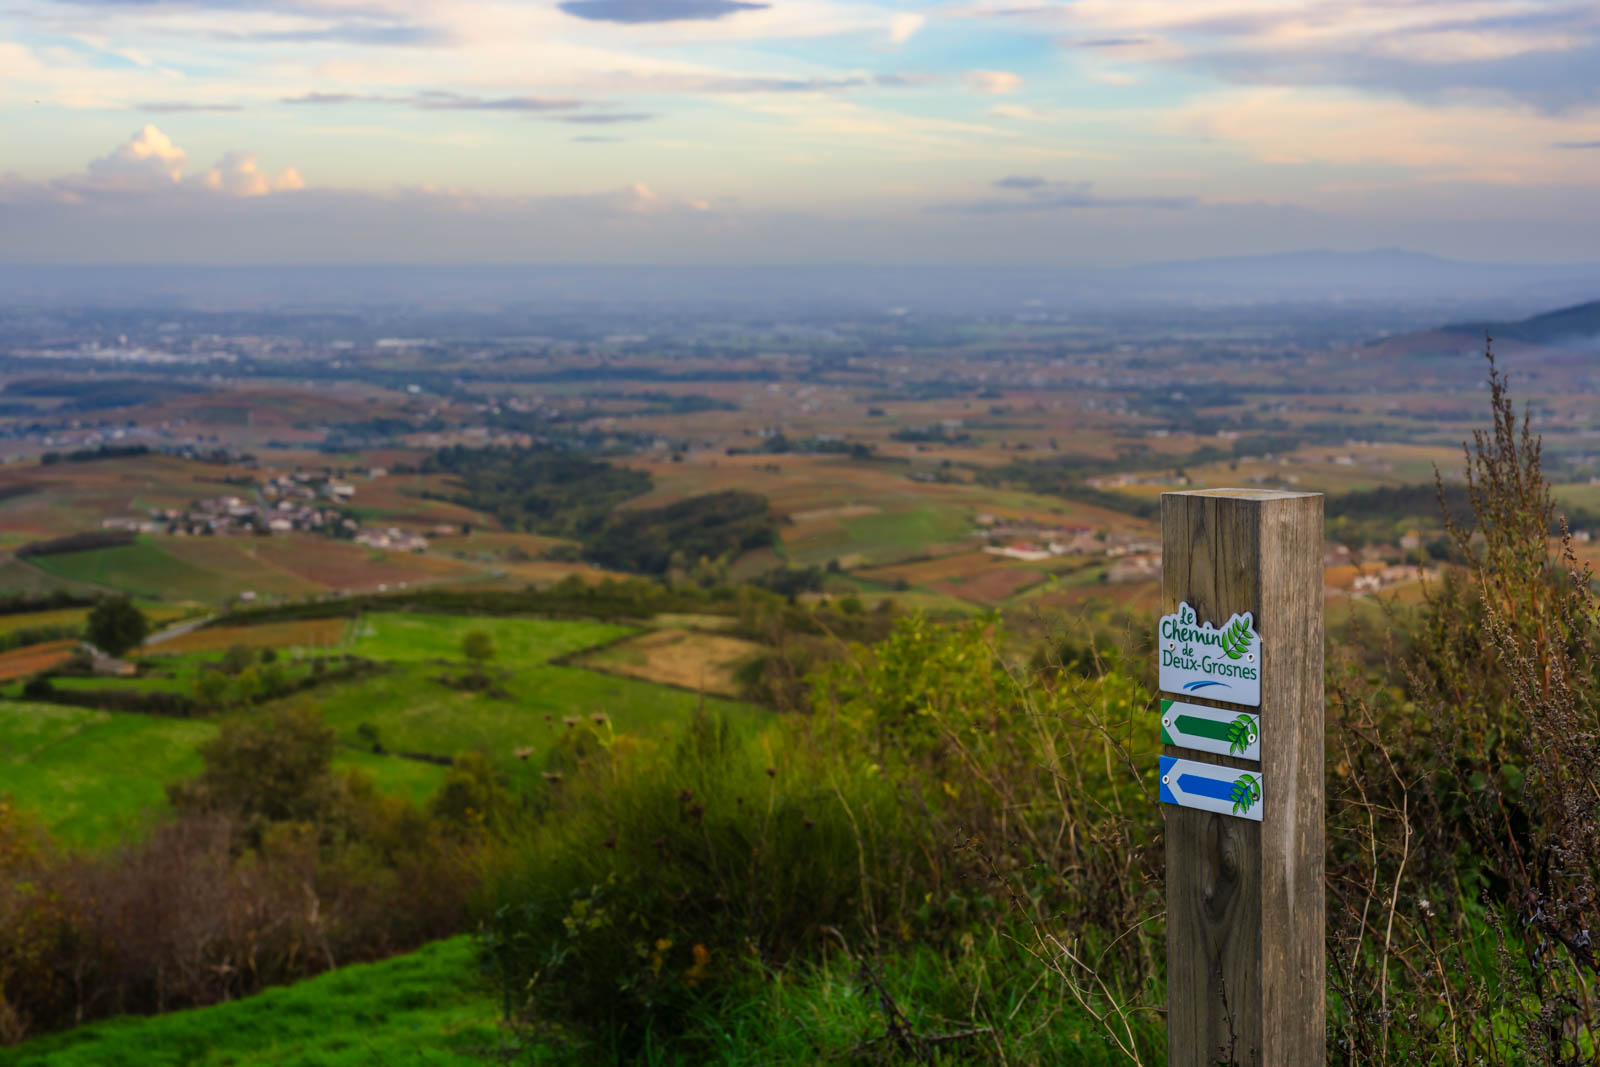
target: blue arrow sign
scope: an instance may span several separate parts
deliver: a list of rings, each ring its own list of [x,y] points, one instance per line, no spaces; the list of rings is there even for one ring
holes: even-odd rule
[[[1258,821],[1262,820],[1262,781],[1259,772],[1243,771],[1194,761],[1162,756],[1160,760],[1160,800],[1165,803]]]

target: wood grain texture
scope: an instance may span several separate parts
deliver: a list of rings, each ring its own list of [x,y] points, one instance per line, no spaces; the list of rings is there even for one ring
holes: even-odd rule
[[[1261,698],[1263,817],[1262,823],[1165,805],[1168,917],[1169,1067],[1209,1067],[1217,1062],[1266,1067],[1320,1067],[1325,1061],[1325,976],[1323,874],[1323,712],[1322,495],[1253,490],[1208,490],[1163,494],[1163,614],[1187,600],[1202,621],[1223,622],[1236,612],[1251,611],[1262,639]],[[1255,763],[1168,746],[1167,754],[1253,770]]]

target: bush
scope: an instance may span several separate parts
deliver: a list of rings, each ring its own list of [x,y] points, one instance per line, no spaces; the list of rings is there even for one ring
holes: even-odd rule
[[[984,625],[945,629],[914,617],[899,622],[887,642],[822,672],[814,681],[809,716],[785,718],[759,738],[735,738],[721,720],[701,715],[674,749],[653,753],[602,742],[578,744],[547,772],[552,780],[533,827],[515,835],[492,886],[485,938],[485,959],[514,1006],[538,1018],[565,1021],[624,1055],[644,1040],[678,1041],[698,1005],[760,974],[783,971],[840,940],[867,952],[910,940],[951,952],[975,926],[1006,922],[1013,889],[1043,915],[1103,947],[1150,906],[1155,808],[1111,767],[1111,751],[1094,715],[1068,719],[1067,708],[1091,699],[1126,724],[1146,699],[1140,690],[1117,678],[1087,681],[1063,674],[1036,679],[1036,698],[998,660]],[[1151,948],[1141,933],[1110,949],[1136,987]],[[1153,717],[1141,710],[1141,745],[1155,749]],[[1083,758],[1065,779],[1062,753]]]
[[[334,787],[330,764],[335,746],[335,732],[324,724],[319,709],[303,703],[249,716],[237,716],[224,720],[217,736],[199,748],[205,766],[199,777],[168,790],[172,802],[180,809],[222,812],[247,821],[313,820],[329,808]]]

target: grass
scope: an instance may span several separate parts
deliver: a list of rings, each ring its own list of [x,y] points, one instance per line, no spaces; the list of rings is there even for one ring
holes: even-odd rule
[[[462,662],[462,640],[468,632],[481,631],[488,634],[494,646],[496,663],[506,667],[541,663],[631,634],[634,628],[607,623],[529,618],[490,618],[421,614],[384,613],[364,616],[356,628],[348,651],[372,659],[417,662],[443,659]]]
[[[354,629],[351,651],[394,664],[387,673],[321,686],[310,694],[342,741],[335,765],[360,768],[373,776],[382,791],[422,801],[434,791],[445,772],[439,765],[372,753],[361,746],[357,728],[370,722],[388,750],[451,756],[466,750],[483,750],[508,770],[536,771],[569,727],[565,720],[603,715],[618,736],[641,739],[660,738],[693,713],[700,701],[695,694],[547,662],[637,632],[635,628],[595,622],[386,613],[365,616]],[[166,808],[164,786],[199,771],[197,747],[215,733],[216,721],[97,711],[13,700],[0,705],[0,787],[38,815],[51,832],[70,845],[98,846],[138,832]],[[217,655],[197,652],[151,657],[152,674],[140,678],[57,679],[62,688],[115,688],[192,692],[196,676]],[[460,649],[463,636],[474,629],[488,632],[497,650],[491,668],[507,696],[454,689],[438,680],[463,673]],[[759,724],[766,712],[737,702],[707,698],[707,706],[727,713],[736,723]],[[292,680],[310,668],[286,656],[278,666]],[[13,699],[21,693],[19,682],[5,690]],[[515,757],[518,748],[528,753],[526,765]]]
[[[195,748],[215,733],[214,723],[108,712],[44,704],[0,703],[0,751],[6,752],[0,779],[21,808],[35,812],[54,836],[71,845],[107,844],[143,828],[154,815],[167,809],[164,784],[197,773],[201,763]]]
[[[63,591],[79,594],[92,594],[102,591],[90,583],[69,579],[43,569],[25,560],[12,558],[0,564],[0,588],[12,595],[38,596]]]
[[[763,645],[730,636],[678,629],[660,629],[644,633],[585,654],[577,663],[595,669],[687,689],[725,696],[737,696],[740,688],[736,676],[739,666],[764,652]]]
[[[1592,513],[1600,512],[1600,484],[1580,483],[1553,486],[1551,491],[1561,507],[1580,509]]]
[[[965,507],[936,501],[916,504],[912,507],[804,524],[798,531],[786,533],[785,546],[790,559],[804,565],[817,565],[836,558],[850,561],[852,565],[883,565],[923,553],[933,546],[959,541],[970,532],[969,514]]]
[[[13,1067],[338,1067],[392,1063],[455,1065],[492,1063],[493,1052],[504,1044],[493,997],[476,979],[471,938],[457,937],[387,961],[351,966],[235,1002],[151,1018],[123,1017],[36,1039],[12,1050],[0,1050],[0,1064]]]
[[[592,716],[604,715],[616,735],[641,739],[660,738],[691,716],[701,701],[696,694],[572,667],[538,665],[501,672],[498,681],[508,697],[453,689],[438,680],[448,672],[418,663],[357,682],[333,685],[318,692],[325,718],[346,744],[358,744],[357,728],[366,723],[377,728],[383,745],[392,750],[451,756],[466,750],[482,750],[506,770],[517,766],[516,751],[527,751],[529,765],[538,768],[564,733],[573,729],[566,720],[592,722]],[[726,713],[735,724],[755,725],[767,714],[747,704],[707,697],[706,707]]]
[[[440,1065],[595,1063],[612,1061],[606,1050],[548,1041],[518,1048],[513,1035],[499,1026],[497,1000],[479,977],[472,938],[456,937],[383,962],[355,965],[234,1002],[154,1017],[124,1017],[91,1024],[0,1051],[0,1067],[350,1067],[389,1063]],[[884,1019],[878,994],[851,959],[836,956],[790,970],[778,981],[748,982],[703,1001],[694,1011],[691,1048],[661,1041],[648,1043],[636,1061],[661,1067],[717,1064],[735,1067],[780,1063],[899,1062],[884,1039]],[[994,1039],[982,1031],[993,1023],[1012,1062],[1069,1063],[1083,1067],[1109,1067],[1124,1061],[1080,1012],[1062,1003],[1050,982],[1032,989],[1010,965],[987,965],[988,945],[953,959],[917,946],[874,962],[880,979],[919,1037],[980,1030],[979,1034],[941,1046],[940,1063],[982,1064],[995,1062]],[[983,992],[985,1016],[972,1019],[970,987]],[[1147,1048],[1161,1044],[1156,1026],[1136,1025]]]
[[[57,555],[34,557],[37,566],[53,575],[72,583],[86,583],[119,590],[150,599],[178,599],[219,600],[237,590],[237,582],[229,577],[206,570],[177,557],[147,540],[130,545]]]
[[[165,785],[197,773],[201,764],[196,748],[216,733],[216,722],[101,711],[41,703],[0,702],[0,789],[15,797],[19,807],[37,814],[50,833],[69,846],[103,846],[140,832],[167,809]],[[445,769],[431,764],[343,749],[335,756],[336,767],[357,767],[372,775],[383,792],[425,800],[442,779]]]

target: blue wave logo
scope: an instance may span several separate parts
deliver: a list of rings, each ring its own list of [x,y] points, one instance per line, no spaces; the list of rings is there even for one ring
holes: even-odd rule
[[[1232,688],[1228,684],[1214,680],[1202,679],[1186,683],[1183,687],[1184,691],[1192,692],[1215,686],[1219,686],[1225,688]]]

